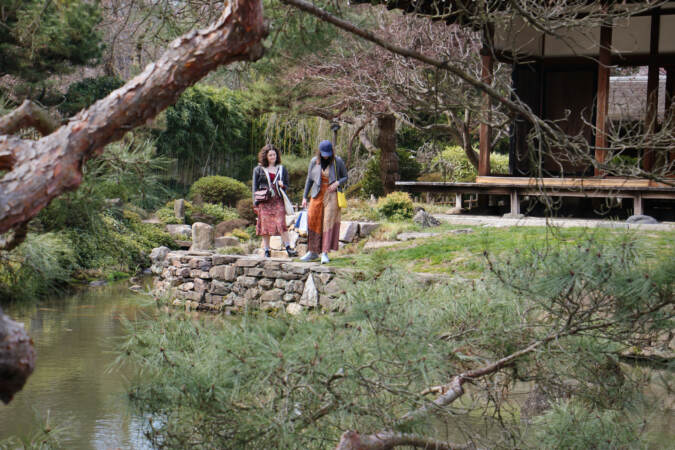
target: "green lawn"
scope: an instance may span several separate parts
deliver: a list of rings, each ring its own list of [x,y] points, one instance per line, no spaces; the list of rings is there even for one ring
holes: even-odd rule
[[[673,257],[675,238],[675,232],[633,231],[602,229],[571,228],[559,229],[543,227],[512,227],[506,228],[484,227],[463,227],[444,225],[431,229],[422,230],[411,224],[400,223],[396,224],[385,224],[375,237],[381,240],[394,239],[396,234],[403,231],[432,231],[442,234],[439,236],[400,243],[393,247],[363,251],[363,243],[357,244],[356,248],[347,248],[335,255],[331,265],[342,267],[367,268],[390,266],[403,267],[411,271],[456,274],[470,278],[480,277],[486,267],[485,251],[492,257],[505,258],[518,251],[524,252],[533,247],[542,248],[549,246],[572,245],[592,237],[600,241],[610,242],[619,239],[628,232],[635,236],[649,261],[657,262],[663,258]],[[473,229],[473,232],[457,234],[451,230],[461,229]]]

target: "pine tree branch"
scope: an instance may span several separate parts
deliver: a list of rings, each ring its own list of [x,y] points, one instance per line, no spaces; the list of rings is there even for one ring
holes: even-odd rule
[[[472,445],[463,445],[451,443],[409,433],[401,433],[389,431],[385,431],[367,435],[363,435],[353,431],[347,431],[341,437],[340,441],[335,450],[385,450],[400,446],[408,446],[430,450],[466,450],[476,448]]]
[[[30,100],[25,100],[20,106],[11,112],[0,118],[0,134],[5,135],[13,134],[22,129],[33,127],[44,136],[48,135],[54,131],[59,125],[57,121],[52,118],[46,110]]]
[[[82,180],[82,167],[87,160],[101,154],[105,145],[119,139],[128,131],[143,124],[176,101],[184,90],[221,65],[238,61],[259,59],[263,53],[262,38],[266,35],[261,0],[239,0],[228,4],[219,20],[206,29],[190,32],[172,42],[162,57],[125,85],[72,118],[68,124],[37,141],[25,141],[9,136],[0,136],[0,169],[12,169],[0,179],[0,234],[31,219],[54,198],[79,186]]]

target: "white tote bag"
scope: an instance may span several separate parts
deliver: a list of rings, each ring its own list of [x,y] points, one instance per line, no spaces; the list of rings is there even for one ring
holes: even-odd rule
[[[283,166],[280,166],[278,172],[279,175],[275,178],[275,183],[277,183],[278,191],[280,192],[283,199],[286,215],[294,215],[295,213],[294,208],[292,203],[283,189],[278,186],[278,181],[282,176],[284,168]]]

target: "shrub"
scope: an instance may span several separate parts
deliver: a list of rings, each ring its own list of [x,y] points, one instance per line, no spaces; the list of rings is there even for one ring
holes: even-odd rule
[[[119,78],[111,76],[103,76],[95,78],[86,78],[69,86],[65,96],[65,101],[59,106],[59,110],[67,117],[71,117],[81,110],[88,107],[98,100],[104,98],[110,93],[124,84]]]
[[[241,240],[242,241],[247,241],[251,239],[251,237],[248,232],[245,231],[241,229],[234,229],[230,234],[235,237]]]
[[[250,222],[241,218],[235,219],[224,221],[216,225],[215,230],[215,236],[218,237],[223,236],[229,233],[233,230],[237,228],[241,228],[246,227]]]
[[[197,214],[203,217],[206,216],[206,222],[214,224],[229,220],[238,219],[239,215],[236,209],[231,207],[223,206],[219,204],[208,203],[204,203],[194,207],[194,214]]]
[[[48,233],[37,235],[30,232],[23,243],[11,252],[0,254],[0,300],[15,300],[40,296],[48,294],[65,287],[69,281],[71,272],[77,268],[75,251],[67,237],[60,233]]]
[[[181,222],[175,217],[174,206],[174,200],[171,200],[162,207],[155,212],[155,216],[164,224],[177,224]],[[185,200],[184,204],[185,220],[185,224],[189,224],[193,223],[192,216],[195,208],[191,202]]]
[[[198,198],[207,203],[218,203],[230,206],[235,206],[238,201],[250,195],[250,192],[244,183],[229,177],[221,176],[208,176],[199,179],[190,187],[190,197],[193,201]]]
[[[384,195],[384,189],[381,181],[380,168],[380,156],[379,151],[369,161],[363,179],[361,180],[362,194],[365,198],[373,195],[377,197]],[[421,170],[421,166],[416,160],[413,154],[409,151],[400,147],[396,150],[398,158],[400,179],[411,181],[417,179]]]
[[[393,192],[378,201],[376,208],[379,214],[384,217],[391,220],[403,220],[412,218],[414,209],[412,200],[407,192]]]
[[[461,182],[471,182],[475,181],[477,174],[477,170],[469,161],[464,150],[461,146],[448,146],[441,153],[432,160],[430,169],[441,173],[438,181]],[[491,173],[496,174],[509,174],[509,166],[508,155],[495,153],[491,153],[490,160]],[[426,181],[436,181],[427,177]]]
[[[253,202],[251,198],[247,197],[247,198],[242,199],[237,202],[237,210],[241,218],[245,220],[249,223],[256,223],[256,214],[253,208]]]

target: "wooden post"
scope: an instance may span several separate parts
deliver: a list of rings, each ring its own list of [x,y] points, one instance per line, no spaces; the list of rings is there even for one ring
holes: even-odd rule
[[[675,125],[673,122],[675,119],[675,111],[673,111],[674,106],[673,101],[673,97],[675,94],[675,66],[670,66],[666,68],[665,104],[665,108],[664,123],[669,125],[671,133],[675,131]],[[668,163],[672,164],[675,160],[675,150],[671,150],[669,153],[669,159]]]
[[[512,189],[510,193],[510,203],[511,215],[514,216],[518,216],[520,213],[519,197],[518,192],[516,189]]]
[[[490,172],[491,128],[488,122],[491,122],[492,114],[491,115],[492,105],[491,98],[485,93],[483,93],[483,103],[482,108],[485,114],[484,119],[480,125],[479,130],[479,159],[478,174],[481,176],[489,176]],[[492,46],[494,32],[492,27],[488,26],[483,31],[483,45],[481,51],[481,81],[491,86],[493,79],[493,55],[491,50]]]
[[[605,162],[607,144],[607,136],[606,132],[607,122],[610,74],[611,54],[612,30],[611,23],[601,25],[599,54],[598,61],[598,78],[596,124],[595,147],[595,158],[597,162],[601,163]],[[602,172],[597,166],[594,171],[596,176],[602,175]]]
[[[455,208],[457,209],[461,209],[462,207],[462,194],[460,193],[455,193]]]
[[[650,50],[650,55],[648,68],[647,101],[645,124],[646,133],[655,133],[657,126],[658,98],[659,68],[657,60],[659,50],[658,46],[660,22],[660,14],[652,14],[651,19]],[[654,151],[651,147],[644,150],[643,161],[643,169],[650,172],[654,167]]]
[[[486,116],[484,121],[480,124],[479,135],[479,165],[478,172],[480,176],[490,176],[490,155],[491,133],[491,128],[489,124],[484,122],[491,120],[491,101],[489,96],[483,92],[483,109]],[[493,68],[493,58],[491,54],[481,54],[481,61],[482,65],[481,72],[481,80],[487,84],[492,84]]]
[[[633,214],[636,215],[641,215],[643,214],[643,210],[642,195],[638,194],[633,197],[633,202],[634,209]]]

